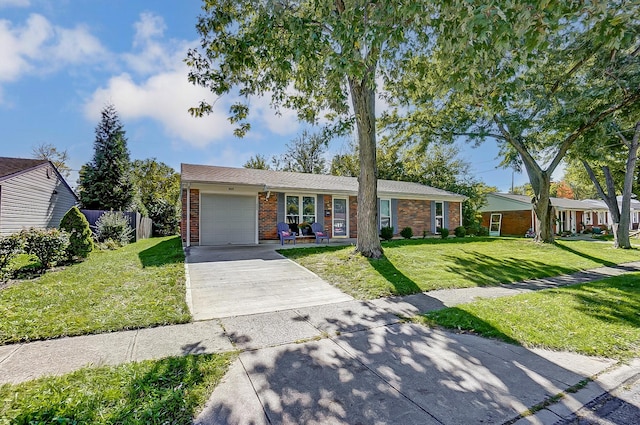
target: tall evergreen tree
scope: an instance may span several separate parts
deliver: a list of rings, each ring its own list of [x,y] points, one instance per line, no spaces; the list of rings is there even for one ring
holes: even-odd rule
[[[124,129],[113,104],[108,104],[103,109],[101,113],[102,118],[95,131],[96,137],[94,144],[94,155],[92,161],[84,165],[80,172],[79,184],[80,200],[85,209],[126,210],[132,202],[134,195],[133,184],[130,178],[131,166]]]

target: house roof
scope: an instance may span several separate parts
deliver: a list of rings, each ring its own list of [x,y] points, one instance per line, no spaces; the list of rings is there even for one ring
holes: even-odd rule
[[[183,182],[207,184],[232,184],[262,187],[266,190],[281,191],[307,191],[323,193],[339,193],[358,194],[358,182],[356,177],[349,177],[266,170],[187,164],[181,164],[181,178]],[[461,201],[467,199],[462,195],[416,183],[399,181],[378,180],[378,196],[387,196],[410,197]]]
[[[550,197],[551,205],[559,209],[574,210],[581,210],[585,211],[590,210],[607,210],[606,204],[601,200],[588,199],[578,200],[562,198]],[[492,196],[509,200],[521,203],[527,208],[531,208],[531,197],[526,195],[520,195],[504,193],[491,193],[486,196]],[[640,203],[636,200],[632,200],[632,209],[640,209]],[[617,201],[620,203],[620,199]]]
[[[49,162],[48,160],[36,159],[13,158],[7,157],[0,157],[0,180],[3,180],[17,174],[28,170]]]
[[[30,159],[20,158],[0,157],[0,182],[7,180],[29,171],[49,164],[60,180],[73,196],[77,199],[79,198],[62,175],[59,172],[53,163],[45,159]]]

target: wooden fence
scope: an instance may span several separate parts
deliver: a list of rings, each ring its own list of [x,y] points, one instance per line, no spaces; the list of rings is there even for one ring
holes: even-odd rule
[[[124,211],[123,213],[128,220],[131,227],[134,231],[136,241],[143,239],[150,238],[152,235],[152,221],[150,218],[141,216],[141,214],[137,212]],[[95,224],[97,221],[107,210],[92,210],[82,209],[81,211],[87,219],[92,230],[95,231]]]

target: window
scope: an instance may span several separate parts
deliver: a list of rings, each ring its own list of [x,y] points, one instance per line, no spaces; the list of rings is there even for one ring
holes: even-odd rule
[[[380,228],[391,227],[392,220],[391,219],[391,207],[389,199],[380,199]]]
[[[599,211],[598,214],[598,224],[607,224],[608,220],[607,219],[607,212],[601,211]]]
[[[298,224],[302,222],[306,222],[310,224],[314,223],[316,220],[316,196],[311,196],[287,195],[286,198],[286,215],[287,223],[292,224]]]
[[[584,212],[583,215],[583,221],[585,226],[587,225],[591,225],[592,223],[592,214],[589,210],[589,212]]]
[[[435,204],[435,218],[436,232],[439,232],[444,226],[444,207],[443,202],[440,202],[436,201]]]

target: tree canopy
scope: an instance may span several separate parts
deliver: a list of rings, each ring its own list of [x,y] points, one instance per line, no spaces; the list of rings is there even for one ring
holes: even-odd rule
[[[600,125],[614,113],[626,111],[640,100],[640,74],[638,70],[638,18],[640,10],[637,3],[619,0],[588,2],[496,2],[490,6],[480,2],[454,1],[446,8],[441,9],[437,39],[432,56],[417,55],[406,63],[401,83],[393,86],[390,99],[398,109],[384,119],[399,137],[413,142],[416,136],[451,140],[459,135],[477,143],[491,138],[498,142],[506,165],[524,165],[534,192],[534,208],[540,223],[536,241],[553,242],[552,212],[549,200],[551,176],[571,146],[582,136]]]
[[[32,157],[38,159],[45,159],[51,161],[63,177],[68,178],[72,169],[67,165],[68,157],[67,150],[58,150],[53,144],[47,143],[43,143],[32,148]]]
[[[324,1],[306,0],[292,1],[217,0],[205,2],[197,26],[201,39],[201,48],[189,51],[187,62],[191,69],[189,80],[195,84],[208,88],[217,96],[237,90],[241,101],[231,107],[230,120],[239,125],[235,134],[242,135],[248,131],[249,101],[252,96],[269,95],[274,107],[286,107],[296,110],[301,120],[316,124],[323,115],[334,132],[345,132],[355,126],[358,135],[360,168],[358,202],[358,238],[356,250],[369,258],[383,255],[376,222],[376,127],[375,98],[378,91],[378,79],[392,78],[406,53],[428,50],[428,29],[431,3],[411,0],[377,1],[352,1],[346,0]],[[204,101],[190,111],[198,117],[212,112],[211,102]]]

